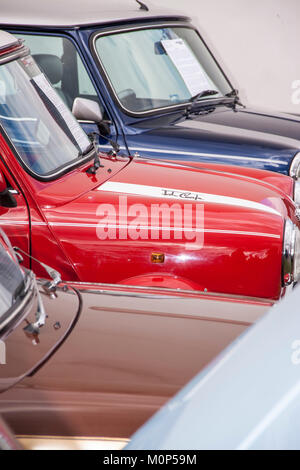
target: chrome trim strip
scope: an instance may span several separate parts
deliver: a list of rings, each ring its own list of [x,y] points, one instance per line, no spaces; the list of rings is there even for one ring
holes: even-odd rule
[[[131,151],[160,153],[165,154],[170,154],[190,156],[196,156],[218,158],[222,158],[236,160],[242,160],[257,161],[280,164],[289,165],[289,162],[280,160],[275,160],[264,158],[258,158],[250,156],[249,157],[245,156],[237,156],[222,154],[207,153],[199,152],[201,153],[194,152],[180,151],[171,149],[169,150],[153,148],[131,147],[130,148]],[[100,148],[111,148],[111,146],[107,145],[99,145]],[[120,149],[123,150],[127,150],[125,146],[121,146]],[[147,159],[149,157],[144,157],[141,154],[141,158]],[[159,161],[154,163],[159,164]]]
[[[197,156],[217,158],[225,158],[235,160],[241,160],[258,161],[272,163],[278,163],[286,165],[290,163],[285,161],[279,160],[273,160],[271,159],[242,156],[235,156],[223,154],[205,153],[188,152],[184,151],[169,150],[142,148],[137,147],[133,147],[132,150],[137,151],[150,151],[156,153],[174,154],[190,156]]]
[[[84,282],[74,282],[69,281],[63,284],[74,286],[81,292],[93,293],[99,295],[104,295],[138,297],[153,296],[149,291],[164,293],[172,293],[179,298],[181,293],[184,298],[189,295],[195,296],[200,295],[203,297],[215,297],[221,300],[234,301],[242,301],[269,305],[277,302],[271,299],[270,299],[230,294],[193,290],[177,289],[162,287],[151,287],[122,284],[116,284]],[[136,290],[138,292],[125,292],[121,290],[114,290],[116,291],[105,290],[109,288],[129,290],[128,289]],[[97,290],[89,289],[88,286],[94,286],[99,288]]]

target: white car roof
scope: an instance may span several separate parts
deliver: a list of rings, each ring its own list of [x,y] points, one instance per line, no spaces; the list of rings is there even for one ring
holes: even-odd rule
[[[186,20],[190,18],[181,13],[155,7],[147,0],[143,2],[149,7],[149,11],[140,8],[140,5],[134,0],[45,0],[38,2],[34,0],[1,0],[1,9],[0,24],[10,26],[18,25],[47,27],[67,27],[84,26],[126,21],[165,19],[173,20],[177,19],[182,20]]]

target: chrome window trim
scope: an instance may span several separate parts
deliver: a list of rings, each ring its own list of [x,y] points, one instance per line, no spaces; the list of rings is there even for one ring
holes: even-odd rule
[[[103,72],[111,90],[114,98],[117,102],[120,108],[127,114],[131,116],[145,116],[167,110],[185,109],[189,102],[157,108],[145,111],[138,111],[134,112],[126,108],[121,102],[112,84],[111,80],[104,67],[96,47],[96,42],[99,37],[111,35],[126,32],[169,27],[182,27],[194,30],[202,42],[209,52],[215,63],[222,73],[231,89],[234,90],[233,86],[227,76],[203,39],[196,27],[192,24],[181,22],[176,23],[172,22],[168,23],[151,23],[138,26],[127,27],[115,29],[106,29],[105,31],[96,33],[92,36],[92,42],[91,40],[93,54],[97,59],[100,68],[100,72]],[[213,104],[219,102],[220,98],[217,99],[212,98],[201,101],[201,103]]]
[[[34,175],[38,180],[49,181],[47,180],[53,179],[69,170],[70,168],[75,167],[79,164],[85,163],[92,158],[93,154],[95,153],[94,149],[90,149],[92,150],[85,156],[81,158],[79,157],[78,156],[76,160],[69,164],[64,166],[59,170],[53,173],[44,176],[34,172],[27,166],[20,156],[19,157],[26,168],[30,174]],[[19,155],[19,154],[14,144],[12,144],[17,154]]]

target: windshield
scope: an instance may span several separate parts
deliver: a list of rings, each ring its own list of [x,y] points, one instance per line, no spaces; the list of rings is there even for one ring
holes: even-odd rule
[[[205,90],[214,90],[219,91],[212,98],[217,98],[233,91],[227,80],[198,34],[194,29],[185,27],[158,27],[125,32],[121,32],[98,36],[95,42],[97,53],[114,91],[123,107],[132,112],[143,112],[188,102],[192,97]]]
[[[17,150],[19,155],[25,164],[31,171],[40,176],[50,175],[74,161],[86,153],[91,147],[91,143],[86,135],[68,109],[49,83],[47,79],[37,66],[31,56],[27,56],[0,66],[0,122]]]

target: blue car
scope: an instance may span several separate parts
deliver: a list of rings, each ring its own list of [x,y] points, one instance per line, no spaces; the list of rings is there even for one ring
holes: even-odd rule
[[[241,103],[238,92],[226,76],[189,18],[182,14],[157,9],[134,0],[114,0],[101,3],[97,0],[53,2],[28,2],[24,7],[20,1],[12,0],[1,7],[1,27],[24,39],[36,60],[63,99],[81,122],[87,133],[95,131],[101,134],[100,142],[102,150],[107,150],[111,145],[107,139],[117,142],[123,153],[133,155],[138,154],[143,157],[246,166],[279,172],[297,179],[300,174],[300,117],[247,108]]]

